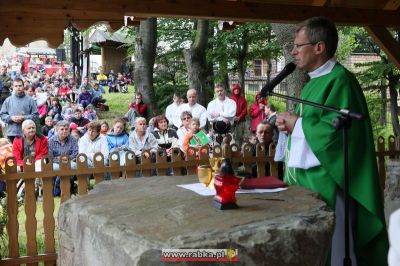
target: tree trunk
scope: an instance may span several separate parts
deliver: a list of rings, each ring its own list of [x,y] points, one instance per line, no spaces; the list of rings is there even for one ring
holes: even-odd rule
[[[247,66],[247,59],[246,59],[248,52],[249,41],[248,38],[248,32],[244,31],[242,36],[241,41],[239,44],[239,51],[237,59],[238,69],[238,82],[243,91],[245,90],[245,77]]]
[[[272,24],[272,29],[275,33],[277,39],[283,48],[283,52],[286,64],[294,60],[292,54],[291,56],[291,51],[293,47],[295,32],[297,25],[281,24]],[[304,85],[308,78],[304,71],[295,70],[293,73],[286,78],[287,82],[287,95],[294,97],[298,97]],[[294,111],[295,107],[294,103],[288,100],[287,105],[287,111]]]
[[[267,60],[266,58],[267,64],[267,74],[266,72],[267,78],[267,83],[269,83],[271,78],[271,75],[272,63],[270,58],[268,58]]]
[[[183,51],[188,74],[188,82],[189,88],[193,88],[197,90],[199,95],[198,101],[204,106],[206,106],[208,101],[207,92],[207,67],[206,52],[208,44],[209,21],[205,20],[197,20],[197,27],[195,39],[190,48]]]
[[[390,95],[390,100],[391,120],[393,128],[393,132],[395,136],[399,136],[400,134],[400,128],[398,114],[398,105],[397,101],[398,93],[396,89],[397,83],[398,83],[398,79],[399,78],[394,75],[393,71],[388,72],[388,77],[389,83],[388,83]]]
[[[381,109],[379,121],[380,126],[386,126],[387,120],[387,114],[386,116],[387,110],[387,87],[385,86],[380,85],[379,88],[379,89],[381,93]]]
[[[135,87],[137,92],[141,92],[143,96],[143,100],[148,106],[148,118],[153,117],[159,111],[155,101],[155,94],[153,86],[153,72],[155,59],[156,55],[157,37],[157,18],[151,18],[140,22],[136,40],[135,55]]]

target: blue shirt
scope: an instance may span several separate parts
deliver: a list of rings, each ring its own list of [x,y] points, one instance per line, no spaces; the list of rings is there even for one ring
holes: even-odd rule
[[[72,160],[74,160],[78,154],[78,140],[72,136],[70,135],[67,137],[64,143],[61,143],[60,139],[59,139],[58,135],[55,135],[49,139],[48,142],[48,155],[53,158],[53,163],[58,163],[59,161],[59,157],[63,155],[68,155],[68,157]]]

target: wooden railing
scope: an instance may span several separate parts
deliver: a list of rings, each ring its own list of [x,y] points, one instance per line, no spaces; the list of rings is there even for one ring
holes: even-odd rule
[[[155,156],[156,162],[152,163],[151,155],[148,151],[142,152],[141,163],[136,163],[136,157],[132,151],[125,154],[126,162],[125,166],[120,166],[119,153],[112,153],[109,157],[109,166],[104,166],[103,155],[99,153],[95,155],[94,167],[88,167],[86,154],[79,154],[76,159],[77,168],[72,170],[70,160],[65,156],[60,159],[60,171],[54,171],[52,160],[48,157],[42,158],[40,172],[35,172],[34,164],[28,164],[33,159],[28,157],[24,159],[23,171],[18,173],[15,158],[8,158],[6,162],[5,174],[0,175],[0,180],[4,180],[7,185],[7,209],[8,221],[7,225],[8,239],[8,257],[0,261],[0,265],[17,265],[21,264],[38,265],[38,262],[43,262],[47,265],[55,265],[57,260],[54,235],[55,231],[53,186],[53,176],[60,176],[61,203],[71,198],[70,187],[70,176],[77,176],[78,195],[83,196],[88,193],[87,176],[93,174],[96,184],[102,181],[105,173],[111,173],[111,179],[136,177],[138,173],[145,177],[153,174],[164,175],[172,168],[174,175],[195,175],[197,166],[209,164],[210,153],[208,147],[203,147],[199,152],[194,149],[190,148],[184,159],[179,149],[174,149],[169,162],[163,151],[158,151]],[[269,162],[271,174],[277,176],[277,165],[273,160],[275,146],[271,144],[267,153],[264,146],[258,144],[255,157],[252,153],[251,146],[246,144],[241,151],[236,145],[229,146],[225,145],[224,147],[218,146],[214,147],[212,157],[230,158],[234,167],[242,163],[247,173],[252,171],[252,165],[257,164],[257,173],[259,177],[265,175],[265,167]],[[25,194],[24,203],[26,218],[25,226],[26,236],[26,256],[21,256],[19,250],[18,234],[19,234],[17,188],[17,182],[21,179],[25,180]],[[36,197],[35,192],[35,178],[41,178],[43,186],[43,208],[44,218],[43,222],[44,232],[44,254],[38,254],[37,241]]]
[[[380,183],[382,190],[385,188],[386,173],[386,169],[385,162],[386,158],[399,158],[400,154],[400,140],[398,136],[397,138],[394,136],[389,136],[387,140],[387,145],[385,140],[381,135],[377,140],[377,147],[376,152],[380,182]]]

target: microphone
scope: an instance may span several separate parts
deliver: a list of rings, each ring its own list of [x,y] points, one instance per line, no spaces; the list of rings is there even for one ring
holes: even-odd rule
[[[278,75],[272,80],[268,83],[262,88],[260,93],[262,97],[264,97],[268,95],[269,93],[273,91],[274,87],[276,87],[278,84],[295,70],[296,66],[293,62],[289,63],[288,63]]]

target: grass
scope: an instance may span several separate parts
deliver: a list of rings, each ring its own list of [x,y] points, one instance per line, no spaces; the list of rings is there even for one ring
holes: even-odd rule
[[[134,87],[132,86],[128,86],[128,93],[124,94],[125,93],[108,93],[108,87],[105,87],[106,93],[103,97],[103,98],[107,100],[106,103],[109,107],[109,111],[101,111],[99,114],[100,120],[104,120],[108,122],[111,128],[111,126],[115,118],[124,116],[128,110],[128,105],[132,102],[134,91]]]
[[[26,237],[25,224],[26,218],[24,205],[22,204],[18,209],[19,234],[18,236],[20,256],[26,255]],[[43,206],[42,202],[37,202],[36,218],[37,220],[37,243],[38,253],[44,253],[44,232],[43,221],[44,215],[43,210]],[[58,252],[58,212],[60,205],[60,198],[54,198],[54,207],[55,229],[55,234],[56,252]],[[0,253],[0,257],[8,257],[8,241],[5,239],[1,241]]]
[[[108,87],[105,87],[106,94],[103,97],[107,100],[106,103],[109,107],[109,111],[103,111],[99,112],[100,120],[108,122],[110,126],[111,126],[115,118],[124,116],[128,109],[128,107],[132,100],[134,92],[134,87],[129,85],[127,94],[119,93],[108,93]],[[19,251],[21,256],[26,255],[26,239],[25,222],[26,218],[24,205],[21,205],[18,210],[19,234],[18,238],[19,244]],[[42,202],[37,202],[36,218],[37,220],[37,241],[38,253],[44,253],[44,234],[43,221],[44,215]],[[60,198],[55,198],[54,214],[55,222],[55,236],[56,250],[58,253],[58,213],[60,205]],[[4,227],[4,238],[0,240],[0,258],[8,257],[8,248],[7,233]],[[6,212],[5,207],[0,206],[0,216]]]

